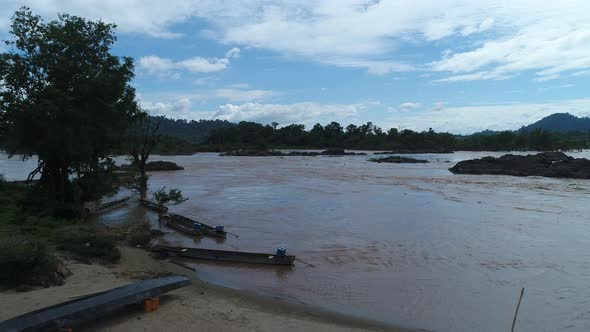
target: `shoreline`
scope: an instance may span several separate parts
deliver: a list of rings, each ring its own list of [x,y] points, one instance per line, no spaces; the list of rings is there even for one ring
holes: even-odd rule
[[[66,266],[73,272],[64,285],[37,289],[26,292],[18,292],[10,290],[0,292],[4,302],[11,304],[0,311],[0,321],[34,310],[69,300],[73,297],[116,287],[138,280],[173,274],[183,275],[191,279],[192,284],[163,295],[160,310],[147,314],[139,308],[132,308],[83,327],[86,331],[159,331],[164,329],[181,330],[190,330],[197,326],[202,330],[242,331],[246,330],[269,331],[281,330],[286,331],[314,330],[331,331],[394,331],[403,332],[416,330],[343,314],[305,304],[292,303],[287,300],[265,296],[248,291],[234,289],[209,283],[199,279],[195,273],[173,263],[154,259],[143,249],[120,246],[121,262],[112,265],[86,264],[74,261],[67,261]]]

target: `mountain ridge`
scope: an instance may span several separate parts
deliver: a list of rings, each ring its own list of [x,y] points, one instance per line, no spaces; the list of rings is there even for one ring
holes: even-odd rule
[[[529,132],[538,129],[557,132],[581,132],[590,131],[590,117],[578,117],[569,113],[554,113],[528,125],[521,127],[518,131]]]

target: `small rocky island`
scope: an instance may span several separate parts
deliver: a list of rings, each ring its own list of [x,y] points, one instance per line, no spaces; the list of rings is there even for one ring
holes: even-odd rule
[[[454,153],[454,151],[446,149],[400,149],[396,150],[380,152],[378,152],[372,153],[376,155],[383,154],[450,154]]]
[[[567,178],[590,179],[590,160],[583,158],[573,158],[561,152],[544,152],[538,154],[525,156],[508,154],[498,158],[492,157],[462,161],[458,163],[448,170],[454,173],[459,174],[484,174],[501,175],[524,176],[538,176],[562,178]]]
[[[220,156],[251,156],[255,157],[272,156],[333,156],[356,155],[366,155],[366,153],[362,153],[348,152],[343,149],[336,148],[332,148],[319,152],[295,151],[287,152],[283,152],[279,150],[236,150],[228,152],[222,153],[221,152]]]
[[[391,157],[376,158],[372,158],[368,160],[372,162],[383,163],[428,163],[428,161],[426,160],[411,158],[407,157],[393,156],[389,156]]]
[[[183,170],[185,169],[181,166],[175,163],[167,161],[151,161],[153,162],[148,162],[146,165],[146,171],[152,172],[157,171],[172,171]]]

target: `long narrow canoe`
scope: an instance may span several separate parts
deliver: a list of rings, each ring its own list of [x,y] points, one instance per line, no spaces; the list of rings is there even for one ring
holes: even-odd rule
[[[98,212],[99,212],[112,208],[120,206],[125,204],[130,200],[131,196],[109,202],[101,204],[98,208]]]
[[[148,200],[142,199],[140,199],[140,203],[145,207],[149,209],[153,210],[159,213],[167,213],[168,211],[168,207],[165,206]]]
[[[219,230],[214,227],[203,223],[178,214],[172,213],[166,214],[168,215],[163,215],[163,219],[168,223],[180,225],[180,226],[185,228],[194,229],[195,225],[199,225],[198,227],[202,234],[218,238],[227,238],[227,231]]]
[[[87,215],[92,214],[96,214],[104,212],[107,210],[121,206],[128,203],[131,197],[131,196],[105,203],[93,202],[88,202],[84,204],[84,213]]]
[[[289,255],[279,256],[275,254],[255,253],[233,251],[229,251],[206,249],[181,247],[161,246],[158,245],[151,248],[155,251],[169,253],[183,257],[227,262],[248,263],[256,264],[279,265],[293,265],[295,259],[295,255]]]
[[[175,229],[181,232],[197,237],[202,237],[203,235],[202,229],[195,229],[194,225],[191,223],[178,222],[177,220],[171,217],[167,214],[160,215],[160,219],[165,221],[166,225],[171,228]]]
[[[190,284],[190,280],[182,276],[170,276],[166,277],[146,280],[116,288],[90,296],[69,301],[34,311],[5,321],[0,323],[0,331],[6,332],[27,331],[53,331],[75,327],[85,323],[95,321],[100,318],[113,313],[129,305],[139,303],[147,299],[160,296],[162,294]]]

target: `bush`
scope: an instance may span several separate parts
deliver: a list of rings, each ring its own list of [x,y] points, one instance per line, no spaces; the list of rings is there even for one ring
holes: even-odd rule
[[[149,243],[153,237],[152,232],[148,223],[144,223],[128,230],[131,234],[128,239],[128,243],[133,246],[143,246]]]
[[[0,285],[7,286],[15,286],[21,284],[27,284],[48,286],[61,283],[56,273],[58,268],[57,260],[48,250],[47,245],[43,241],[11,236],[0,239]]]
[[[108,262],[117,262],[120,258],[120,253],[113,237],[105,235],[99,234],[91,227],[70,226],[61,228],[55,232],[54,241],[58,250],[68,251],[77,256],[90,259],[96,258]]]
[[[168,190],[165,186],[153,193],[153,198],[161,205],[165,205],[169,204],[176,205],[180,204],[188,200],[188,198],[185,198],[182,193],[179,189],[172,189]]]

